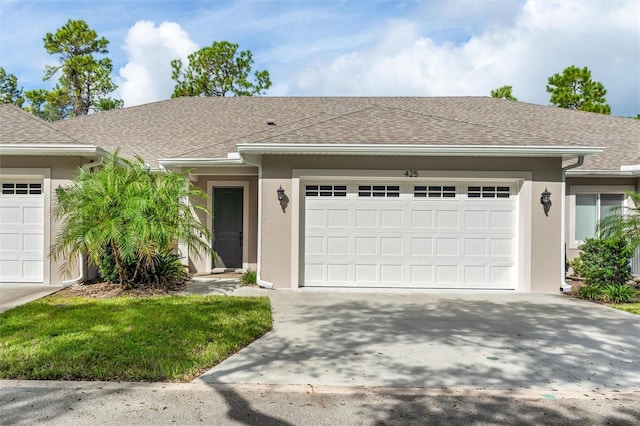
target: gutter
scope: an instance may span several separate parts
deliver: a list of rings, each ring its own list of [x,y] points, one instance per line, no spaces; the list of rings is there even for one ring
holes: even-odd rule
[[[255,162],[250,161],[240,152],[241,161],[248,165],[257,167],[258,171],[258,228],[257,251],[257,259],[258,259],[256,275],[256,281],[259,286],[263,288],[272,289],[274,288],[274,284],[270,282],[266,281],[261,278],[262,250],[262,211],[263,189],[263,181],[262,176],[263,170],[261,161]]]
[[[429,145],[407,144],[402,145],[386,144],[310,144],[284,143],[268,144],[252,143],[250,144],[238,144],[237,148],[241,157],[245,154],[287,154],[342,155],[387,155],[396,156],[400,155],[441,156],[489,156],[493,157],[506,156],[549,157],[560,157],[567,159],[594,154],[599,154],[605,150],[601,147],[549,146],[509,146],[487,145]]]
[[[561,174],[561,185],[562,189],[561,200],[561,253],[563,253],[563,259],[561,263],[561,277],[565,277],[566,273],[566,199],[566,175],[568,170],[578,168],[584,164],[584,156],[579,156],[576,163],[563,167]],[[571,292],[572,286],[567,284],[565,279],[561,279],[560,288],[560,292],[565,293]]]
[[[108,154],[108,152],[101,148],[91,145],[54,144],[32,144],[28,145],[8,144],[0,144],[0,155],[44,155],[67,156],[95,156],[102,157]]]
[[[80,283],[85,279],[86,273],[84,266],[84,257],[83,253],[78,255],[79,274],[76,278],[62,282],[63,287],[66,287],[76,285]],[[105,157],[101,156],[94,161],[81,166],[82,170],[89,171],[92,169],[101,165]]]

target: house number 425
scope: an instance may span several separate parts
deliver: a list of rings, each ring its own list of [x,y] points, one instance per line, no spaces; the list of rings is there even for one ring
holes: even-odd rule
[[[419,175],[417,170],[406,170],[404,174],[407,177],[412,177],[410,178],[418,177]]]

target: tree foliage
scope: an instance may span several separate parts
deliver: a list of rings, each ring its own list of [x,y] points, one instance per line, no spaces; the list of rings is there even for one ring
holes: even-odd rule
[[[206,198],[205,194],[190,183],[185,173],[166,172],[151,172],[139,156],[134,160],[121,159],[116,151],[107,157],[101,168],[96,171],[79,170],[71,183],[66,187],[57,190],[57,203],[53,217],[62,221],[62,227],[51,250],[51,256],[55,259],[65,259],[65,270],[69,270],[78,255],[86,253],[91,265],[100,265],[105,255],[113,257],[119,284],[132,287],[156,274],[156,268],[176,261],[169,256],[179,240],[195,253],[211,251],[208,242],[210,233],[205,225],[196,218],[191,208],[206,211],[203,207],[189,205],[186,201],[194,198]]]
[[[551,93],[550,102],[554,105],[565,108],[607,114],[611,114],[611,108],[606,102],[605,96],[607,92],[602,83],[591,80],[591,72],[587,67],[581,68],[572,65],[568,67],[560,74],[557,73],[548,78],[547,92]]]
[[[188,65],[185,67],[180,59],[176,59],[171,62],[172,70],[172,77],[176,84],[172,97],[191,96],[250,96],[263,94],[271,85],[269,73],[265,70],[253,72],[253,80],[249,76],[252,69],[253,59],[252,54],[249,50],[243,51],[238,51],[238,45],[227,41],[220,41],[196,51],[188,56]]]
[[[4,104],[9,103],[14,104],[20,107],[24,101],[23,89],[18,87],[18,78],[13,74],[7,73],[4,68],[0,67],[0,104]]]
[[[84,20],[70,20],[54,33],[47,33],[44,38],[44,47],[49,54],[58,56],[60,65],[46,67],[43,80],[47,81],[59,76],[56,86],[51,90],[42,89],[29,91],[24,94],[30,102],[28,110],[44,119],[51,121],[88,114],[92,112],[123,107],[123,101],[108,97],[117,87],[111,79],[112,63],[108,57],[97,57],[108,53],[108,39],[98,36],[97,32],[89,27]]]
[[[512,86],[508,85],[505,85],[490,92],[491,97],[501,99],[516,101],[518,100],[512,93]]]

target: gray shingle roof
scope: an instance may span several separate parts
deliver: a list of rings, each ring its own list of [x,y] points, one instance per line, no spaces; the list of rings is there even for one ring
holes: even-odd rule
[[[27,112],[12,104],[4,104],[0,106],[0,144],[23,145],[41,144],[52,145],[81,145],[80,141],[64,133],[58,129],[53,127],[51,123],[45,121]]]
[[[123,155],[139,154],[153,165],[161,158],[222,158],[235,151],[237,143],[393,144],[461,145],[606,147],[604,154],[587,157],[583,170],[618,170],[622,164],[636,164],[640,151],[640,120],[609,116],[484,97],[449,97],[445,98],[405,97],[322,97],[311,98],[291,97],[249,97],[223,98],[185,97],[56,122],[52,126],[86,143],[110,150],[120,146]],[[275,120],[276,126],[266,124],[268,119]]]

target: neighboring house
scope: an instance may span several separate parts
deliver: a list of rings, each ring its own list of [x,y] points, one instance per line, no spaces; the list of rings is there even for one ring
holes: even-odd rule
[[[191,181],[211,196],[206,204],[214,217],[200,217],[215,233],[213,245],[220,258],[216,266],[208,256],[200,260],[190,252],[187,256],[192,273],[207,273],[216,268],[258,268],[260,285],[274,288],[321,287],[369,287],[507,290],[542,292],[556,291],[564,281],[564,258],[576,256],[579,241],[593,234],[596,222],[611,205],[623,203],[623,191],[640,189],[640,121],[636,120],[483,97],[433,98],[282,98],[260,97],[214,98],[193,97],[175,99],[51,123],[44,122],[12,106],[1,106],[0,175],[4,191],[0,198],[0,282],[28,282],[59,283],[64,279],[45,255],[59,225],[48,220],[57,185],[64,185],[78,166],[93,167],[103,153],[119,148],[123,156],[141,155],[153,169],[188,169]],[[548,189],[552,204],[546,216],[539,198]]]

